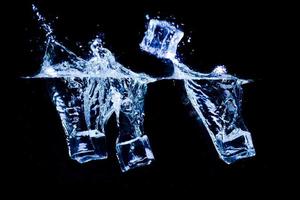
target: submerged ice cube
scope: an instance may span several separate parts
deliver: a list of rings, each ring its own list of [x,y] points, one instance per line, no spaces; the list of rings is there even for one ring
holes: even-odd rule
[[[77,132],[75,136],[70,137],[68,140],[69,140],[70,153],[72,159],[76,160],[80,163],[89,162],[87,161],[94,160],[104,159],[107,157],[105,141],[105,135],[97,130],[89,130],[87,131]]]
[[[124,172],[130,169],[150,164],[154,159],[154,158],[150,145],[148,138],[145,134],[144,136],[137,137],[131,140],[126,141],[122,142],[118,142],[116,146],[117,156],[120,162],[121,170]]]
[[[148,52],[161,58],[175,58],[177,49],[177,46],[179,42],[182,38],[184,34],[183,32],[176,28],[176,27],[165,21],[156,20],[152,18],[149,22],[147,32],[146,30],[145,35],[140,45],[140,46],[143,50]]]

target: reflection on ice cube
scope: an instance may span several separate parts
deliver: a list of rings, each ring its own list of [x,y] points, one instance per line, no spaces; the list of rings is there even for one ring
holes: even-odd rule
[[[78,161],[80,163],[89,162],[87,161],[103,159],[107,158],[105,139],[105,135],[97,130],[90,130],[88,131],[78,132],[75,137],[70,137],[69,140],[69,146],[71,158]]]
[[[148,138],[145,134],[144,136],[134,138],[134,139],[128,141],[117,143],[116,147],[117,155],[118,159],[120,163],[121,169],[124,172],[130,169],[150,164],[154,159],[154,158],[150,145]]]
[[[148,28],[142,41],[139,46],[144,50],[148,52],[161,58],[175,58],[177,49],[177,46],[179,42],[182,38],[184,34],[183,32],[176,28],[176,27],[165,21],[156,20],[152,18],[149,22]]]

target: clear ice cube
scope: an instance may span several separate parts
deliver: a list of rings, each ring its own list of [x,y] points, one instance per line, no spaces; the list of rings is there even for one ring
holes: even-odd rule
[[[81,163],[87,162],[93,160],[105,159],[107,157],[105,141],[105,135],[97,130],[89,130],[87,131],[77,132],[75,136],[69,138],[69,142],[70,152],[71,158]]]
[[[154,158],[150,145],[148,138],[145,134],[144,136],[134,138],[134,139],[123,142],[118,142],[116,146],[117,156],[119,160],[121,169],[124,172],[134,168],[144,166],[150,164],[154,159]]]
[[[142,49],[148,52],[161,58],[175,58],[177,49],[177,46],[182,37],[183,37],[184,33],[178,29],[176,27],[165,21],[156,20],[152,18],[149,22],[147,32],[146,30],[145,35],[140,45],[141,49]]]

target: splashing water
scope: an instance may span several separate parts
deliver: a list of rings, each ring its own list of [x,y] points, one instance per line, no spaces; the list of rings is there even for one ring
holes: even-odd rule
[[[103,159],[107,158],[107,151],[105,141],[105,124],[114,112],[116,114],[119,133],[116,144],[116,151],[122,172],[140,166],[150,164],[154,158],[148,138],[143,132],[144,104],[144,99],[147,89],[147,84],[156,80],[145,74],[141,73],[136,73],[126,68],[116,61],[112,53],[107,49],[103,47],[101,39],[97,38],[93,41],[90,47],[92,54],[91,58],[87,59],[81,58],[57,41],[49,24],[46,24],[44,17],[40,14],[34,5],[33,8],[41,25],[47,36],[46,50],[40,72],[32,78],[50,78],[56,81],[51,81],[50,91],[53,101],[60,116],[66,135],[68,143],[69,153],[71,157],[81,163],[87,162],[93,160]]]
[[[81,58],[57,41],[52,28],[33,4],[33,9],[41,26],[46,33],[46,49],[40,72],[32,78],[44,78],[51,79],[50,94],[58,112],[66,135],[70,157],[81,163],[107,158],[105,125],[109,118],[115,113],[119,130],[119,135],[116,142],[116,152],[122,172],[138,167],[150,164],[154,159],[149,140],[143,131],[144,109],[144,99],[147,89],[147,84],[164,79],[177,79],[184,80],[186,92],[193,106],[202,120],[211,137],[220,156],[227,164],[239,159],[255,155],[250,134],[247,130],[240,115],[241,108],[241,96],[242,90],[241,85],[248,82],[227,74],[225,66],[218,66],[212,73],[206,74],[193,71],[176,59],[177,46],[184,34],[174,26],[165,21],[155,20],[150,20],[148,29],[143,40],[140,45],[141,49],[160,58],[166,58],[172,61],[174,68],[174,74],[168,77],[153,78],[143,73],[135,73],[117,62],[111,52],[104,47],[101,39],[97,38],[91,43],[90,47],[92,54],[89,59]]]
[[[150,20],[147,31],[140,45],[141,49],[160,58],[165,58],[171,60],[173,64],[174,72],[169,78],[178,79],[183,79],[187,95],[192,105],[198,114],[209,134],[221,159],[229,164],[239,159],[255,156],[255,152],[250,133],[247,129],[241,117],[242,88],[241,85],[247,83],[247,80],[242,80],[228,74],[225,66],[217,66],[210,74],[205,74],[193,71],[187,66],[182,63],[176,58],[177,52],[177,46],[183,36],[183,32],[171,24],[165,21],[155,20]]]

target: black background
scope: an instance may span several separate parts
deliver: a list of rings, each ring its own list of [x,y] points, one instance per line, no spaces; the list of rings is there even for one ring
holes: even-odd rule
[[[275,5],[256,3],[218,2],[202,3],[185,0],[181,2],[148,0],[141,3],[109,1],[95,1],[87,0],[81,1],[38,1],[37,5],[46,18],[51,22],[58,40],[82,57],[87,55],[89,43],[98,33],[103,33],[106,47],[112,51],[119,62],[136,72],[145,72],[154,76],[166,75],[170,72],[167,64],[141,52],[138,45],[143,37],[146,23],[145,14],[178,23],[185,32],[184,43],[178,50],[182,55],[181,60],[199,72],[210,72],[215,65],[222,64],[226,65],[230,73],[242,78],[253,79],[253,83],[244,86],[243,110],[242,114],[246,124],[251,133],[257,153],[256,157],[239,161],[231,165],[227,165],[220,160],[207,133],[198,120],[192,108],[187,101],[181,81],[161,81],[149,85],[145,103],[145,132],[148,136],[156,159],[152,165],[132,170],[126,173],[121,173],[114,153],[114,143],[117,135],[114,118],[110,119],[107,126],[109,156],[108,160],[94,161],[81,165],[69,158],[63,131],[58,115],[49,98],[44,80],[31,80],[19,78],[38,73],[43,53],[44,34],[39,28],[31,9],[31,1],[24,1],[19,7],[17,14],[21,28],[19,36],[22,55],[15,69],[13,104],[17,105],[12,119],[16,133],[13,139],[16,151],[11,162],[11,175],[16,182],[24,185],[50,183],[60,184],[89,185],[93,184],[111,188],[160,189],[167,190],[179,189],[185,192],[191,188],[237,188],[252,191],[270,185],[279,185],[279,178],[289,177],[283,170],[284,165],[291,162],[283,152],[277,143],[281,134],[277,100],[280,95],[273,85],[277,78],[271,73],[278,70],[274,61],[279,62],[277,51],[280,41],[274,35],[281,24],[280,12]],[[191,36],[191,43],[187,43],[187,38]],[[77,45],[84,45],[81,50]]]

